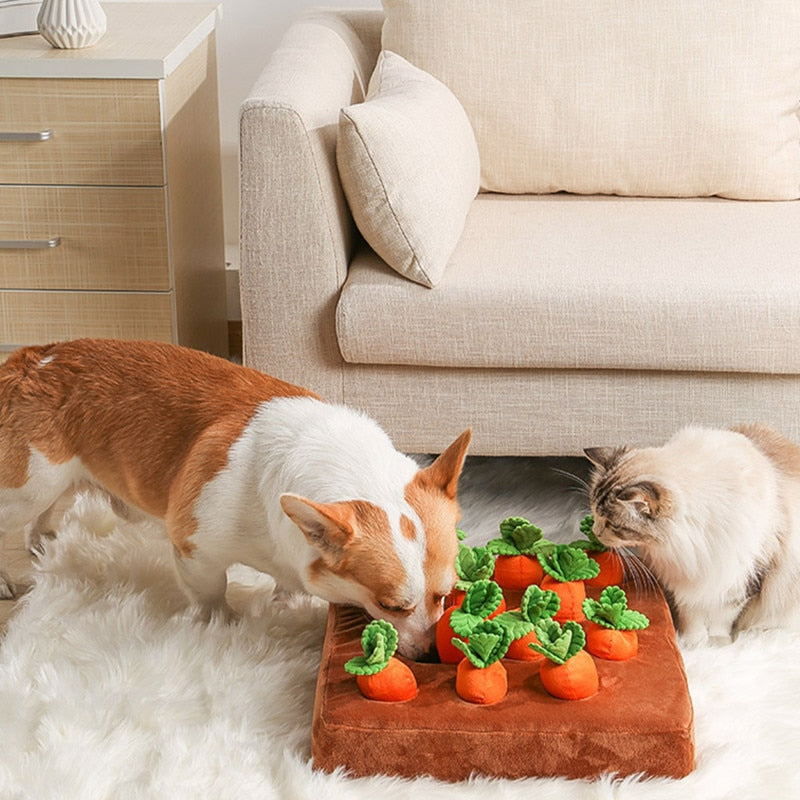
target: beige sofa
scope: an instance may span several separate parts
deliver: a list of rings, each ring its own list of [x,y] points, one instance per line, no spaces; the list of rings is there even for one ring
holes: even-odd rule
[[[521,48],[507,19],[481,27],[468,18],[447,21],[446,14],[526,6],[509,0],[426,3],[445,14],[441,28],[432,25],[421,0],[390,0],[382,10],[312,11],[297,20],[271,58],[241,110],[241,293],[245,363],[362,410],[381,421],[401,450],[437,453],[465,427],[473,427],[472,454],[570,455],[589,445],[659,442],[688,422],[722,426],[759,418],[800,441],[800,195],[800,127],[796,111],[800,54],[768,56],[764,75],[750,76],[755,87],[743,101],[747,120],[762,112],[758,82],[778,75],[783,92],[794,96],[795,110],[778,109],[783,162],[767,165],[775,138],[770,129],[754,148],[755,182],[774,169],[773,188],[747,183],[747,154],[732,153],[734,187],[716,181],[729,167],[717,164],[698,191],[692,157],[702,166],[714,160],[718,147],[761,132],[737,130],[727,115],[741,83],[734,60],[721,66],[718,51],[691,65],[685,25],[696,28],[696,51],[702,51],[706,20],[666,19],[672,2],[646,4],[655,50],[681,50],[680,69],[709,70],[736,86],[693,88],[703,109],[719,93],[726,123],[716,132],[679,98],[667,97],[666,112],[687,115],[664,140],[657,137],[669,121],[632,119],[639,100],[622,110],[606,99],[634,74],[649,88],[658,70],[651,53],[636,51],[647,36],[625,38],[625,22],[601,20],[603,30],[619,26],[624,40],[606,59],[601,49],[583,64],[555,63],[556,50],[511,88],[502,122],[474,106],[498,91],[486,77],[485,99],[467,96],[492,70],[516,70],[506,62],[529,51],[523,29]],[[449,86],[474,124],[481,165],[481,191],[469,203],[462,229],[440,279],[429,289],[391,269],[360,236],[341,183],[336,153],[342,109],[361,104],[387,33],[393,50]],[[552,75],[570,76],[580,67],[595,80],[605,67],[611,73],[597,108],[567,108],[571,88],[541,102],[531,123],[537,159],[549,127],[590,121],[592,133],[536,163],[513,152],[527,143],[503,139]],[[486,166],[492,158],[511,176],[574,163],[573,176],[529,193],[522,183],[503,193]],[[773,53],[796,35],[796,19],[784,19],[770,6],[774,22],[763,32]],[[717,9],[750,30],[760,12],[756,0],[732,0],[738,8]],[[710,41],[734,55],[743,38],[717,24]],[[613,183],[626,168],[633,172],[628,186],[587,183],[605,169]],[[609,155],[582,152],[605,135]],[[614,61],[629,43],[626,59],[643,58],[638,67]],[[590,17],[584,31],[569,29],[576,38],[602,26]],[[540,6],[552,15],[565,3],[545,0]],[[489,68],[479,60],[500,41]],[[422,25],[434,41],[422,42],[413,25]],[[637,142],[630,132],[643,124],[647,135]],[[767,117],[775,110],[775,92],[768,92]],[[383,29],[384,15],[395,14],[394,29]],[[465,62],[475,73],[447,73]]]

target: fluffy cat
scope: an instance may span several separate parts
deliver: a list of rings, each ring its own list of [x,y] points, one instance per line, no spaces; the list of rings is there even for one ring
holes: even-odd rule
[[[639,449],[596,448],[584,451],[594,467],[590,481],[590,499],[595,535],[610,548],[633,547],[669,595],[683,641],[690,646],[718,639],[728,640],[738,632],[750,628],[800,628],[800,447],[763,425],[754,424],[727,430],[693,427],[682,429],[663,446]]]

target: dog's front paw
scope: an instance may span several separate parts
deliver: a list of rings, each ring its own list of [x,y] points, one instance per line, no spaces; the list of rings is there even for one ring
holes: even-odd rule
[[[241,615],[226,602],[224,603],[206,604],[202,604],[197,607],[195,613],[196,619],[201,623],[207,625],[213,621],[218,620],[226,624],[235,622],[241,619]]]
[[[217,609],[215,613],[219,618],[222,621],[227,624],[234,624],[238,622],[242,619],[242,613],[233,608],[228,603],[224,607]]]
[[[0,599],[13,599],[15,595],[14,587],[9,578],[5,573],[0,573]]]
[[[44,532],[38,536],[35,540],[31,539],[31,541],[27,543],[27,550],[33,557],[38,558],[44,555],[46,551],[46,542],[55,540],[56,536],[55,532]]]
[[[45,554],[45,542],[49,540],[54,540],[56,536],[55,532],[50,530],[42,530],[30,529],[25,531],[25,544],[26,548],[31,555],[37,558]]]

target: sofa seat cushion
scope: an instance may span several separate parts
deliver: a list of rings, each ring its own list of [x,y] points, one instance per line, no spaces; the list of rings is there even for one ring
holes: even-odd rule
[[[800,282],[797,275],[800,250],[800,202],[751,203],[708,198],[686,199],[652,199],[563,195],[523,196],[480,194],[472,204],[465,228],[440,284],[429,290],[401,278],[366,247],[354,257],[336,309],[337,340],[344,360],[351,363],[477,368],[600,368],[645,370],[714,371],[800,374]]]

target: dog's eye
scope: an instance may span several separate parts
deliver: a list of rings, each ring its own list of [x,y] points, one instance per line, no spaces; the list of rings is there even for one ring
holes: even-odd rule
[[[433,599],[434,605],[439,606],[443,605],[448,595],[446,594],[434,594]]]
[[[414,612],[415,607],[412,606],[391,604],[378,601],[378,606],[385,611],[396,614],[407,616]]]

